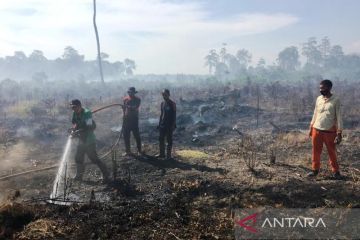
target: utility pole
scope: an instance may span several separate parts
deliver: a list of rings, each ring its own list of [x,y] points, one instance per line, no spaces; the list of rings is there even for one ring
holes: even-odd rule
[[[100,72],[101,82],[102,84],[106,83],[104,81],[102,65],[101,57],[100,52],[100,44],[98,32],[96,22],[96,0],[93,0],[94,13],[93,16],[93,23],[96,37],[97,45],[97,52],[98,52],[97,56]]]

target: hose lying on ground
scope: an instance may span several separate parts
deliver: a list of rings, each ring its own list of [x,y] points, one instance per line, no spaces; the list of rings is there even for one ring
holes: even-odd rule
[[[0,177],[0,181],[7,180],[11,178],[13,178],[19,176],[25,175],[31,173],[42,171],[53,169],[58,167],[58,165],[54,165],[52,166],[46,167],[38,169],[35,169],[23,172],[13,174],[5,176]]]

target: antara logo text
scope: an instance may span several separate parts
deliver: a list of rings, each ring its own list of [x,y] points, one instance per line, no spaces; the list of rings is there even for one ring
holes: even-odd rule
[[[266,218],[261,225],[261,228],[299,228],[297,227],[306,228],[308,227],[313,228],[326,228],[326,225],[322,218],[302,217],[286,217],[284,218]],[[237,223],[237,224],[245,229],[250,232],[255,233],[257,232],[257,228],[256,230],[253,225],[255,225],[257,221],[257,214],[254,214],[235,222]],[[251,226],[245,223],[249,221],[251,222]]]

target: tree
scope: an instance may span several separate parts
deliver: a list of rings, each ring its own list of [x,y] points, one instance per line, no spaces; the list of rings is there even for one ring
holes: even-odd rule
[[[33,51],[29,56],[29,60],[33,62],[42,62],[47,61],[47,58],[46,58],[41,50],[33,50]]]
[[[220,78],[218,79],[223,80],[223,77],[227,74],[229,73],[228,66],[224,63],[221,62],[217,64],[216,67],[215,74]]]
[[[103,73],[101,57],[100,50],[100,42],[99,38],[98,31],[96,23],[96,0],[93,0],[93,7],[94,11],[93,18],[93,23],[96,37],[97,47],[97,52],[98,52],[97,56],[99,67],[101,80],[102,84],[104,84],[104,80]]]
[[[220,61],[223,63],[225,63],[225,59],[227,54],[226,46],[228,45],[225,43],[222,44],[223,46],[220,51]]]
[[[296,47],[292,46],[286,48],[279,53],[278,56],[277,60],[280,68],[281,68],[288,71],[294,71],[300,64],[299,59],[299,55],[298,50]]]
[[[236,56],[238,60],[240,65],[245,68],[247,68],[249,63],[251,62],[252,56],[248,50],[244,49],[241,49],[237,51]]]
[[[217,64],[218,64],[219,60],[219,55],[217,54],[215,49],[212,49],[208,52],[210,53],[206,56],[205,57],[205,66],[208,66],[209,68],[209,74],[212,74],[213,71],[211,70],[215,69]]]
[[[83,62],[84,58],[84,55],[80,55],[77,50],[70,46],[66,46],[68,47],[65,47],[63,55],[62,54],[62,59],[71,63],[76,63]]]
[[[100,54],[102,60],[104,61],[110,57],[109,54],[102,52]]]
[[[86,64],[84,60],[84,55],[80,55],[78,51],[71,46],[68,46],[64,48],[64,52],[63,53],[62,58],[56,58],[54,62],[53,61],[54,65],[53,71],[54,71],[63,78],[70,78],[74,79],[78,73],[85,71],[86,67]],[[38,71],[42,71],[42,69],[38,69]]]
[[[256,68],[263,69],[265,68],[266,64],[266,62],[264,58],[260,58],[257,64]]]
[[[14,54],[14,58],[19,60],[22,61],[26,60],[27,58],[24,52],[20,51],[15,51]]]
[[[6,56],[5,59],[6,62],[15,66],[18,64],[20,64],[24,63],[27,59],[27,58],[24,52],[20,51],[15,51],[13,56]]]
[[[269,97],[270,96],[273,100],[275,109],[278,105],[278,100],[280,93],[281,86],[279,82],[277,81],[271,83],[266,86],[266,91]]]
[[[117,61],[113,63],[114,68],[115,68],[117,73],[121,75],[125,74],[125,66],[123,62]]]
[[[325,37],[321,40],[321,44],[319,45],[319,49],[321,53],[323,59],[325,60],[329,57],[331,49],[331,46],[329,38],[327,36]]]
[[[21,85],[17,82],[11,79],[7,78],[0,82],[0,87],[1,97],[3,97],[5,99],[15,99],[20,95],[21,91]]]
[[[41,50],[33,50],[33,52],[29,55],[28,62],[28,66],[27,64],[29,71],[31,71],[32,73],[43,72],[46,68],[46,71],[49,71],[49,62]]]
[[[225,63],[228,67],[229,72],[234,74],[238,73],[240,69],[240,65],[238,60],[235,56],[230,54],[226,54],[225,57]]]
[[[344,53],[341,46],[337,45],[334,45],[331,49],[329,55],[329,56],[326,62],[326,67],[330,67],[335,68],[339,67],[342,62],[344,58]]]
[[[134,61],[130,59],[125,59],[124,62],[125,69],[125,73],[128,75],[133,75],[133,71],[136,69],[136,65]]]
[[[331,48],[330,53],[330,55],[337,58],[340,58],[344,56],[344,53],[342,47],[339,45],[335,45]]]
[[[307,58],[307,64],[319,66],[320,65],[322,60],[322,56],[321,52],[318,48],[317,43],[317,41],[315,37],[310,37],[307,42],[303,44],[302,50],[302,54]]]
[[[24,52],[20,51],[15,51],[13,56],[6,56],[4,62],[6,66],[3,70],[2,72],[6,72],[9,74],[6,77],[16,78],[18,80],[22,77],[26,76],[26,73],[29,71],[27,63],[27,57]]]

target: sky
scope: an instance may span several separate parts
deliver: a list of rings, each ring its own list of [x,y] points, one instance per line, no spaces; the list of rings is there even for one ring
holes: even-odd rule
[[[345,53],[360,53],[360,29],[357,25],[360,21],[360,1],[354,0],[165,0],[97,0],[97,20],[102,52],[109,54],[111,61],[121,61],[126,58],[135,60],[137,67],[136,73],[173,74],[204,74],[209,71],[204,65],[204,58],[210,49],[220,49],[225,42],[228,52],[235,54],[238,49],[247,49],[253,54],[253,65],[262,57],[269,64],[274,63],[278,53],[287,46],[299,46],[310,37],[322,38],[327,35],[333,44],[339,44],[343,46]],[[13,55],[14,51],[22,51],[28,55],[35,49],[42,50],[47,58],[52,59],[62,56],[65,46],[72,46],[88,59],[95,59],[97,53],[95,36],[92,21],[92,0],[0,0],[0,56]]]

